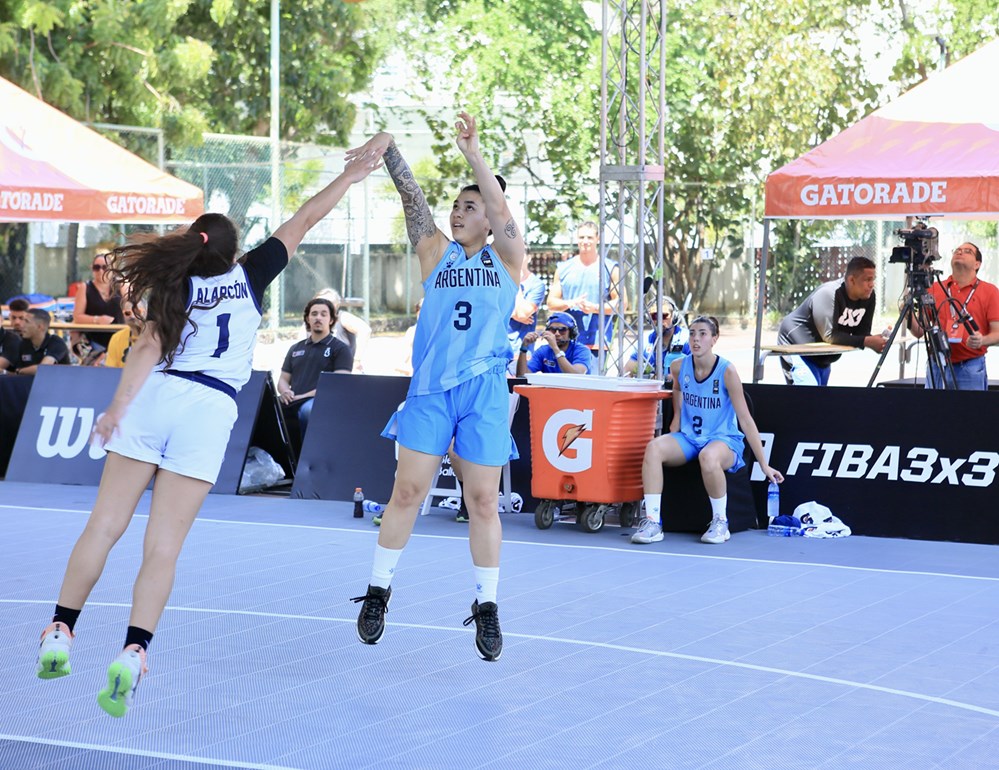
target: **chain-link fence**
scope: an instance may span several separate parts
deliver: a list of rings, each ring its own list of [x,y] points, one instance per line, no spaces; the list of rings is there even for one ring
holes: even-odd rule
[[[268,322],[272,325],[295,323],[307,300],[323,288],[334,288],[364,315],[409,314],[421,293],[419,268],[409,246],[398,196],[384,169],[353,188],[333,213],[311,231],[268,299]],[[161,132],[152,129],[99,125],[98,129],[139,156],[204,189],[206,209],[227,214],[240,226],[245,249],[255,246],[306,199],[331,181],[342,166],[342,151],[316,145],[280,142],[277,161],[278,195],[272,196],[272,147],[268,138],[209,134],[198,147],[175,148],[165,144]],[[867,256],[877,263],[879,303],[886,319],[897,317],[897,300],[906,286],[903,265],[888,263],[892,247],[901,244],[893,232],[904,223],[869,221],[833,223],[773,222],[772,247],[767,277],[764,328],[774,329],[779,320],[822,282],[841,276],[850,257]],[[678,259],[665,259],[664,291],[681,306],[689,300],[690,312],[707,312],[744,328],[754,325],[763,229],[750,210],[718,231],[701,227],[696,240]],[[72,282],[89,277],[89,262],[100,245],[119,241],[137,227],[34,224],[29,264],[8,265],[0,279],[0,296],[4,299],[30,290],[61,297]],[[933,266],[948,274],[950,249],[967,239],[978,244],[985,255],[981,276],[986,280],[999,283],[999,241],[994,223],[939,222],[942,259]],[[516,220],[523,223],[529,244],[542,237],[529,217],[535,202],[552,198],[553,190],[534,179],[511,179],[506,193]],[[531,246],[532,268],[549,287],[558,262],[574,254],[574,222],[568,222],[556,245]],[[432,138],[410,115],[391,124],[414,169],[432,160]],[[23,248],[24,227],[4,226],[0,246],[11,253]],[[625,285],[631,315],[646,312],[649,299],[636,285]],[[449,199],[435,213],[438,223],[446,223]],[[650,242],[646,247],[649,256],[660,246]],[[588,191],[596,200],[597,186]]]

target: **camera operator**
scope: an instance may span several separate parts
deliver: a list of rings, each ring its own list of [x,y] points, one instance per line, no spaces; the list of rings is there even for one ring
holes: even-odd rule
[[[935,303],[941,329],[947,335],[957,388],[961,390],[987,390],[988,384],[985,357],[987,347],[999,342],[999,288],[977,277],[983,259],[980,249],[970,242],[965,242],[954,250],[951,261],[952,273],[947,279],[934,283],[929,290]],[[926,388],[939,388],[943,385],[939,364],[930,358],[927,364]],[[909,328],[916,337],[923,337],[924,331],[913,316]]]
[[[886,340],[885,335],[870,335],[876,304],[874,289],[875,281],[875,263],[866,257],[854,257],[848,262],[845,278],[824,283],[807,297],[805,301],[782,321],[778,333],[778,344],[786,345],[821,342],[871,349],[879,353],[883,350]],[[824,386],[828,384],[831,364],[840,358],[839,354],[815,356],[781,355],[782,370],[787,384]]]

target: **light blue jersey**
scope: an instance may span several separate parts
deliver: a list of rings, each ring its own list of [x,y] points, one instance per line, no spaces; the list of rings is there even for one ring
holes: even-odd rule
[[[497,367],[504,368],[512,357],[506,325],[513,311],[519,288],[496,253],[488,246],[468,257],[459,243],[451,242],[437,266],[423,284],[425,296],[414,338],[412,359],[414,368],[408,395],[423,395],[443,392]]]
[[[718,356],[713,370],[702,383],[696,379],[692,356],[686,356],[681,360],[680,373],[681,416],[680,433],[697,447],[702,448],[712,441],[719,440],[730,446],[737,455],[741,456],[744,450],[744,436],[739,427],[737,417],[724,381],[724,374],[730,362]]]

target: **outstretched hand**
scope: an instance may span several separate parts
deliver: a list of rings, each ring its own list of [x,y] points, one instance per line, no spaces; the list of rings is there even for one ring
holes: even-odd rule
[[[470,154],[478,151],[478,132],[476,126],[475,119],[468,113],[463,111],[459,113],[459,120],[454,124],[457,132],[456,142],[459,149],[466,157]]]
[[[343,176],[353,182],[361,181],[373,171],[383,166],[383,155],[385,148],[377,148],[366,150],[359,148],[348,152],[343,172]]]
[[[389,146],[394,142],[394,137],[390,134],[386,132],[380,132],[372,137],[363,145],[359,147],[347,150],[345,154],[345,159],[348,163],[358,157],[368,155],[374,155],[380,158]]]

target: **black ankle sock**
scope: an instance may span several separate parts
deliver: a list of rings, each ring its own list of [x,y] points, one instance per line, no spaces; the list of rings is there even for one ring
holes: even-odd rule
[[[57,604],[55,608],[55,612],[53,616],[52,622],[60,622],[66,625],[72,634],[76,623],[82,611],[81,609],[70,609]]]
[[[153,633],[141,628],[133,626],[128,626],[126,636],[124,647],[126,648],[133,644],[139,645],[143,650],[147,650],[150,642],[153,637]]]

